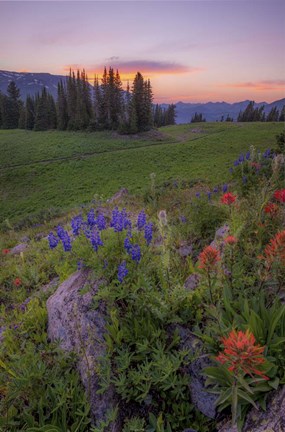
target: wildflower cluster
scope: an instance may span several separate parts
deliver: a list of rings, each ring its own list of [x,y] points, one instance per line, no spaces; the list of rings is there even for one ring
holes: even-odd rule
[[[267,270],[271,269],[273,265],[278,267],[278,264],[281,268],[285,268],[285,230],[284,230],[280,232],[279,232],[270,240],[269,244],[265,247],[264,254],[265,255],[260,258],[264,259]]]
[[[110,225],[114,230],[114,232],[121,232],[126,229],[132,230],[132,225],[131,220],[128,218],[127,213],[125,208],[121,212],[117,207],[113,210],[112,215],[112,219]]]
[[[221,197],[221,203],[228,205],[229,205],[233,204],[236,200],[236,195],[235,195],[230,192],[226,193]]]
[[[207,272],[215,271],[217,265],[221,258],[220,255],[219,251],[215,248],[211,246],[208,246],[204,248],[204,250],[200,253],[199,258],[199,268],[206,271]]]
[[[227,337],[222,338],[222,342],[224,346],[224,350],[216,357],[217,361],[228,366],[228,370],[232,372],[237,376],[241,374],[251,375],[249,376],[257,375],[266,380],[269,378],[259,368],[265,363],[264,350],[266,348],[259,345],[255,345],[256,340],[253,334],[248,330],[245,332],[232,330]]]

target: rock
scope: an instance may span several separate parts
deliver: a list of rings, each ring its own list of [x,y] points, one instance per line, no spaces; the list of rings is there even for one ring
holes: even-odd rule
[[[122,199],[129,195],[128,189],[124,188],[122,188],[110,198],[107,202],[110,203],[114,203],[122,201]]]
[[[100,387],[97,372],[99,359],[105,356],[106,349],[105,344],[104,337],[106,321],[106,311],[102,302],[96,310],[91,307],[93,295],[97,292],[99,283],[91,279],[91,274],[89,270],[84,269],[77,272],[70,276],[66,281],[61,284],[53,295],[47,300],[48,320],[48,334],[51,340],[59,340],[61,348],[67,351],[72,351],[76,353],[78,357],[77,366],[83,383],[90,401],[92,417],[97,426],[106,420],[109,410],[116,407],[115,393],[112,386],[102,394],[96,394]],[[115,421],[111,427],[112,432],[118,432],[121,430]],[[84,288],[84,292],[79,292]]]
[[[178,254],[182,257],[186,257],[192,254],[193,250],[193,246],[191,245],[186,244],[182,243],[180,247],[177,250]]]
[[[212,365],[210,359],[202,353],[202,342],[195,336],[192,333],[189,329],[177,324],[169,326],[170,335],[177,331],[181,339],[180,344],[180,350],[189,350],[190,361],[188,366],[186,366],[185,371],[190,377],[189,388],[191,396],[191,401],[196,408],[209,418],[213,419],[217,416],[216,407],[216,401],[219,397],[208,392],[205,386],[206,379],[203,375],[203,369]],[[191,361],[192,356],[197,357]]]
[[[199,285],[201,277],[199,274],[195,273],[193,273],[187,278],[184,284],[184,286],[187,290],[192,291],[196,289]]]
[[[49,282],[41,287],[40,286],[40,291],[46,293],[48,292],[57,286],[59,282],[59,278],[57,277],[54,278]]]
[[[264,411],[260,408],[258,409],[254,408],[250,409],[243,427],[242,432],[285,432],[285,385],[280,390],[272,392],[268,399],[266,411]],[[222,426],[217,430],[220,432],[237,432],[237,428],[233,428],[231,425],[231,421],[228,421]]]
[[[213,419],[217,416],[216,407],[216,402],[218,398],[217,395],[208,392],[205,386],[205,381],[206,379],[203,375],[203,369],[207,367],[212,366],[212,364],[208,357],[201,356],[192,362],[190,366],[190,370],[191,380],[189,385],[192,403],[206,416]]]
[[[18,255],[24,252],[28,246],[26,243],[20,243],[10,250],[10,254],[13,255]]]

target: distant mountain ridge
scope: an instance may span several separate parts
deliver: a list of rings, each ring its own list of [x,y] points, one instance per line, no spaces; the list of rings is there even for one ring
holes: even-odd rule
[[[66,80],[67,76],[61,75],[54,75],[47,73],[15,72],[0,70],[0,91],[5,94],[10,81],[15,81],[18,88],[19,88],[22,99],[26,99],[27,95],[34,95],[38,92],[41,92],[44,87],[56,98],[57,96],[57,85],[60,80]],[[231,104],[226,102],[189,103],[179,102],[176,103],[176,124],[189,123],[195,112],[202,113],[207,121],[215,121],[220,120],[223,115],[225,120],[228,114],[231,117],[236,121],[239,112],[244,110],[250,101],[248,100],[247,100]],[[263,104],[265,113],[267,115],[273,107],[277,107],[280,112],[285,104],[285,98],[270,103],[264,102],[255,104],[256,107],[261,107]],[[167,108],[169,104],[161,104],[162,107]]]

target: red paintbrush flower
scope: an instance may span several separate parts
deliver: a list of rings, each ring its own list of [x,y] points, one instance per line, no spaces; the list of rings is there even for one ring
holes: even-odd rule
[[[9,254],[10,250],[11,249],[3,249],[2,252],[2,254],[6,255]]]
[[[217,361],[228,366],[228,370],[232,372],[236,375],[242,372],[251,376],[257,375],[266,380],[270,379],[258,368],[265,363],[264,350],[266,348],[259,345],[255,345],[256,340],[253,334],[248,330],[245,332],[232,330],[228,336],[222,338],[224,349],[216,358]]]
[[[226,193],[221,197],[221,202],[224,204],[229,205],[233,204],[236,200],[236,195],[235,195],[230,192]]]
[[[265,213],[270,215],[273,216],[277,213],[279,209],[278,205],[274,203],[268,202],[266,206],[264,207],[264,211]]]
[[[261,164],[257,162],[251,162],[250,165],[257,170],[260,170],[261,168]]]
[[[231,245],[233,245],[237,243],[238,241],[238,239],[236,237],[232,236],[227,236],[224,240],[225,243]]]
[[[274,198],[278,201],[282,203],[285,203],[285,189],[281,189],[283,190],[276,190],[274,193]]]
[[[208,246],[204,248],[204,249],[200,254],[198,260],[199,258],[199,265],[198,267],[207,271],[211,271],[215,270],[217,264],[220,260],[221,259],[220,254],[218,250],[211,246]]]
[[[13,284],[17,287],[21,285],[22,285],[22,280],[21,279],[17,277],[17,278],[14,279]]]
[[[265,260],[266,266],[269,270],[271,268],[273,264],[278,264],[284,268],[285,268],[285,230],[282,231],[277,233],[274,238],[272,238],[267,246],[265,247],[264,254],[261,258]]]

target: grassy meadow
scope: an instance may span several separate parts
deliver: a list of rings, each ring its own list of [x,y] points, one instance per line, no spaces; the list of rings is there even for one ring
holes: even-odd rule
[[[8,219],[12,224],[21,220],[32,214],[37,214],[52,208],[59,209],[68,209],[90,201],[97,195],[107,198],[124,186],[133,194],[143,194],[150,186],[150,174],[155,172],[157,185],[174,180],[184,180],[189,181],[198,180],[211,185],[228,179],[228,169],[239,153],[247,151],[252,144],[262,151],[275,143],[275,136],[283,130],[282,123],[204,123],[172,126],[165,127],[153,132],[134,136],[123,136],[110,132],[87,133],[83,132],[60,132],[56,131],[38,132],[19,130],[0,130],[0,223]]]

